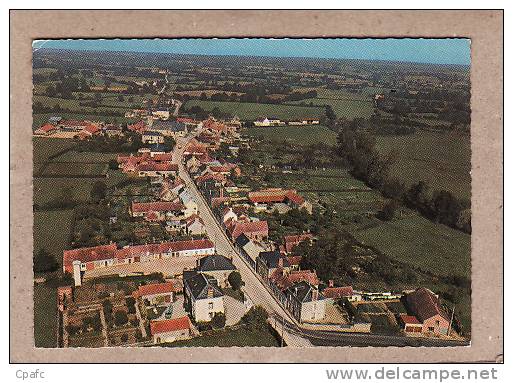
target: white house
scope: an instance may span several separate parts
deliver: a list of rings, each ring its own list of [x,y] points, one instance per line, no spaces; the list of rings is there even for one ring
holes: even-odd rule
[[[150,323],[150,330],[154,344],[167,343],[190,338],[193,334],[193,328],[189,318],[185,316],[179,318],[164,320],[152,320]]]
[[[159,132],[149,131],[145,131],[142,135],[141,139],[143,143],[153,144],[164,143],[164,138],[163,134]]]
[[[183,275],[184,283],[184,306],[187,312],[189,312],[196,322],[210,322],[216,313],[224,313],[224,296],[215,279],[194,271],[184,271]]]
[[[188,217],[197,214],[198,210],[198,208],[197,204],[187,190],[183,190],[179,195],[180,200],[185,207],[184,214],[185,217]]]

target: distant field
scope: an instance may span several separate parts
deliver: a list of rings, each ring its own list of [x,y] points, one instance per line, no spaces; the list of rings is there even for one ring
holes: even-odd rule
[[[471,158],[470,137],[465,135],[449,133],[441,133],[418,130],[415,134],[403,136],[376,136],[377,148],[384,154],[394,151],[397,159],[392,168],[392,175],[409,184],[422,180],[426,181],[432,189],[438,190],[443,189],[450,191],[459,197],[470,198],[471,194],[471,179],[470,175],[471,165]]]
[[[69,162],[51,162],[42,168],[37,176],[46,177],[99,177],[105,175],[109,166],[104,163],[76,163],[72,166],[70,166]]]
[[[271,127],[255,127],[247,128],[244,133],[257,138],[262,137],[268,140],[277,141],[290,140],[297,144],[306,145],[316,143],[324,143],[334,145],[336,141],[337,134],[331,130],[324,126],[318,125],[313,125],[311,126],[293,126]]]
[[[75,113],[61,113],[57,112],[55,113],[51,113],[33,114],[33,128],[37,128],[46,123],[50,117],[55,116],[59,116],[65,119],[85,120],[94,121],[103,121],[113,123],[134,123],[137,119],[121,117],[122,116],[112,116],[91,114]],[[63,141],[72,141],[70,140],[60,139]]]
[[[34,204],[41,206],[54,201],[62,195],[61,192],[62,189],[68,190],[72,195],[73,199],[78,201],[85,202],[89,200],[93,179],[81,178],[83,179],[65,178],[35,178],[33,181],[33,198]]]
[[[242,120],[254,120],[261,117],[276,117],[282,119],[319,118],[325,114],[324,108],[318,107],[306,107],[290,105],[267,104],[253,103],[223,102],[196,100],[190,100],[185,105],[186,109],[195,106],[199,106],[205,110],[210,111],[217,107],[221,112],[236,115]]]
[[[55,348],[58,346],[57,341],[57,322],[58,324],[57,315],[57,300],[56,289],[54,288],[43,285],[36,285],[34,288],[34,338],[36,347],[49,348]]]
[[[58,106],[64,109],[70,110],[72,112],[82,113],[95,112],[103,113],[110,112],[123,113],[131,107],[125,101],[120,105],[114,107],[110,107],[106,105],[101,104],[98,108],[94,108],[90,106],[83,106],[79,103],[86,100],[67,99],[57,98],[39,95],[33,95],[33,103],[41,103],[43,106],[52,108]]]
[[[374,106],[372,101],[363,99],[358,99],[358,95],[355,95],[355,99],[344,99],[322,98],[313,98],[292,102],[294,104],[308,104],[312,103],[314,105],[330,105],[338,118],[342,118],[353,119],[358,117],[363,118],[367,118],[371,116],[374,110]]]
[[[55,155],[59,153],[67,150],[77,145],[77,143],[72,140],[57,139],[49,138],[33,137],[33,162],[38,163],[46,162],[48,158]]]
[[[73,162],[96,163],[107,163],[111,160],[117,158],[117,153],[107,153],[87,152],[83,152],[69,151],[55,158],[54,161],[63,162]]]
[[[62,251],[68,247],[71,229],[73,210],[57,210],[55,211],[38,211],[34,212],[34,230],[33,234],[34,244],[34,253],[43,248],[48,251],[53,255],[60,265],[62,265]]]
[[[416,214],[403,219],[399,219],[389,222],[381,222],[369,228],[362,230],[351,230],[352,234],[360,241],[368,245],[374,246],[392,258],[433,273],[440,275],[450,275],[455,274],[470,277],[471,267],[470,257],[471,251],[470,235],[443,225],[434,223]]]

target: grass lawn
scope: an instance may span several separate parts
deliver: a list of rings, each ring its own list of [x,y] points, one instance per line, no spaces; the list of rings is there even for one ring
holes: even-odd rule
[[[69,162],[50,162],[42,169],[41,173],[37,176],[50,177],[99,177],[105,175],[109,166],[105,163],[74,163],[71,167]]]
[[[471,270],[471,264],[470,260],[471,248],[470,235],[443,225],[434,223],[418,215],[413,215],[409,217],[388,222],[384,222],[362,230],[352,228],[351,233],[360,241],[377,248],[392,258],[438,275],[462,275],[470,278]]]
[[[270,127],[254,127],[248,128],[243,131],[247,135],[258,138],[262,137],[267,140],[278,141],[290,140],[297,144],[306,145],[318,143],[324,143],[332,145],[336,144],[337,134],[333,131],[322,125],[312,125],[310,126],[292,126]]]
[[[198,100],[190,100],[185,105],[186,109],[195,106],[199,106],[205,110],[210,111],[217,107],[221,112],[236,115],[242,120],[255,120],[258,118],[267,116],[271,117],[275,117],[286,120],[290,119],[309,118],[319,118],[324,115],[325,111],[323,107],[307,107],[291,105],[268,104],[252,103],[226,102],[222,102]]]
[[[33,231],[34,249],[34,253],[43,248],[50,252],[53,255],[60,265],[62,265],[62,260],[63,250],[68,247],[71,229],[73,210],[56,210],[54,211],[40,211],[34,212],[34,227]]]
[[[110,160],[118,158],[116,153],[109,153],[87,152],[83,152],[69,151],[55,158],[54,157],[54,161],[60,162],[79,163],[108,163]]]
[[[249,326],[245,326],[235,329],[226,328],[222,330],[214,331],[210,333],[202,335],[198,337],[187,340],[179,341],[167,344],[163,344],[164,347],[238,347],[279,347],[280,343],[274,336],[269,328],[256,329]]]
[[[62,189],[68,190],[72,195],[73,200],[84,202],[88,201],[90,198],[90,193],[93,183],[97,180],[105,181],[105,178],[94,179],[96,178],[55,178],[35,178],[33,181],[34,204],[43,205],[58,198],[62,195]]]
[[[57,347],[57,327],[58,323],[57,314],[57,304],[56,289],[54,288],[43,285],[34,286],[34,331],[35,347],[53,348]]]
[[[451,133],[441,133],[418,130],[415,134],[403,136],[376,136],[377,149],[384,154],[394,151],[397,155],[397,160],[392,166],[392,175],[400,179],[408,185],[421,180],[426,181],[433,190],[445,189],[454,193],[457,197],[470,198],[471,194],[471,159],[470,136]]]
[[[342,118],[353,119],[358,117],[367,118],[371,116],[374,110],[374,106],[372,100],[364,99],[359,99],[358,95],[354,95],[354,98],[343,98],[339,99],[331,98],[313,98],[292,102],[294,104],[301,105],[305,104],[307,105],[311,103],[314,105],[330,105],[338,118]],[[351,93],[350,95],[344,97],[350,97]]]
[[[49,157],[57,155],[57,154],[68,150],[78,144],[72,140],[50,138],[34,137],[33,140],[33,163],[43,163],[48,161]]]

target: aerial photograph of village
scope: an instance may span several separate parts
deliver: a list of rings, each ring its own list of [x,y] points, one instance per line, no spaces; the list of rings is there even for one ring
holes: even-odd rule
[[[471,344],[471,250],[470,41],[466,39],[235,39],[37,40],[33,42],[33,212],[34,346],[46,348],[149,347],[231,347],[408,346],[451,347]]]

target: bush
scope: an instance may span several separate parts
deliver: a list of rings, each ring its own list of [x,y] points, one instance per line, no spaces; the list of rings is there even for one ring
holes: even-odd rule
[[[238,271],[234,271],[230,273],[228,277],[228,281],[233,290],[239,290],[243,283],[242,279],[239,272]]]
[[[128,317],[127,313],[123,310],[119,310],[114,313],[114,321],[115,325],[119,327],[128,323]]]
[[[261,306],[253,306],[241,319],[241,323],[252,325],[256,327],[263,327],[267,326],[268,312]]]
[[[217,312],[219,313],[215,313],[214,317],[212,318],[211,323],[212,327],[217,329],[222,328],[225,326],[226,322],[226,317],[224,313]]]
[[[58,269],[58,263],[52,255],[44,249],[40,249],[34,258],[33,268],[34,272],[52,272]]]
[[[128,334],[125,333],[121,335],[121,341],[122,343],[126,343],[128,340]]]

